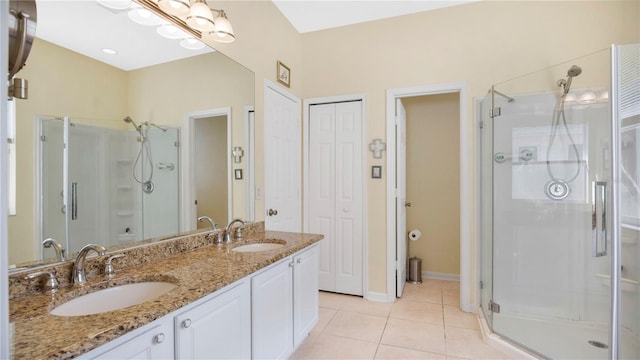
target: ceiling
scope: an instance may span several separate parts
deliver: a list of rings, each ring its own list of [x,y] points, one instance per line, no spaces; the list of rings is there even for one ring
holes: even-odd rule
[[[299,33],[303,33],[327,29],[386,18],[420,12],[469,3],[477,0],[464,1],[450,0],[354,0],[347,1],[326,0],[272,0],[275,5],[296,29]]]
[[[113,10],[99,4],[94,0],[38,0],[36,36],[42,39],[124,70],[132,70],[214,51],[209,47],[199,50],[189,50],[181,47],[178,40],[165,39],[156,33],[157,26],[146,26],[135,23],[128,18],[128,10]],[[468,3],[472,1],[443,0],[356,0],[273,0],[275,5],[299,32],[303,33],[425,11]],[[118,52],[114,55],[104,54],[102,48],[109,48]],[[212,6],[216,0],[209,0]]]
[[[198,50],[191,50],[181,47],[178,40],[173,40],[162,37],[156,31],[157,26],[147,26],[138,24],[130,20],[128,16],[128,10],[114,10],[103,6],[92,0],[37,0],[37,14],[36,37],[124,70],[131,70],[215,51],[208,47]],[[110,55],[102,52],[103,47],[115,50],[118,54]]]

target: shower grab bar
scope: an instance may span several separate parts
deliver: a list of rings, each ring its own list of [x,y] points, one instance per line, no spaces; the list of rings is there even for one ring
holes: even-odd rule
[[[71,210],[71,214],[72,220],[76,220],[77,218],[77,201],[78,197],[77,188],[77,182],[73,182],[72,184],[71,193],[72,198],[71,203],[72,208]]]
[[[607,255],[607,249],[608,245],[607,240],[607,182],[603,181],[594,181],[592,184],[592,196],[593,200],[592,207],[592,257],[601,257]],[[598,203],[602,203],[600,212]],[[599,245],[601,245],[601,249],[600,251]]]

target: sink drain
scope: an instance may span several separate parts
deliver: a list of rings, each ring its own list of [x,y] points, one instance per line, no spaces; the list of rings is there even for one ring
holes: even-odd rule
[[[589,344],[598,348],[604,349],[608,349],[608,345],[604,343],[597,341],[593,340],[589,340],[588,342]]]

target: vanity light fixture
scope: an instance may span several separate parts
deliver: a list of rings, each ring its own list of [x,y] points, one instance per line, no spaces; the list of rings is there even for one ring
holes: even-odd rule
[[[210,33],[215,41],[223,43],[230,43],[235,41],[235,37],[232,26],[226,15],[225,10],[213,10],[218,12],[218,16],[214,20],[215,25],[215,29]]]
[[[190,0],[158,0],[158,4],[159,8],[168,13],[177,16],[185,16],[189,13],[190,9]]]
[[[195,0],[191,6],[190,10],[186,18],[186,23],[191,27],[202,32],[211,32],[215,30],[215,25],[212,12],[207,5],[205,0]]]
[[[220,9],[211,9],[205,0],[158,0],[156,3],[159,9],[167,14],[178,18],[183,21],[189,27],[203,34],[210,35],[213,40],[222,43],[230,43],[235,41],[235,37],[233,28],[224,10]]]

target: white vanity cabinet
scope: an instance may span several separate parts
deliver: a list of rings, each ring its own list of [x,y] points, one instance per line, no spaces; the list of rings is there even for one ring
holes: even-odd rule
[[[81,358],[110,360],[114,359],[125,360],[133,359],[140,360],[145,359],[149,360],[156,359],[174,359],[174,344],[173,323],[171,317],[164,317],[148,325],[122,337],[81,357]]]
[[[235,283],[233,288],[207,301],[181,313],[175,317],[175,349],[176,359],[247,359],[251,357],[251,310],[250,287],[248,278]]]
[[[283,359],[289,357],[305,338],[318,320],[318,244],[311,246],[243,279],[237,281],[216,292],[110,342],[81,356],[82,359],[239,359]]]
[[[251,281],[252,301],[252,358],[257,359],[276,359],[287,358],[304,339],[318,320],[318,255],[317,246],[315,245],[306,250],[286,258],[268,269],[254,276]]]
[[[293,293],[294,348],[297,348],[308,335],[318,321],[319,302],[318,298],[319,280],[319,261],[318,246],[316,245],[294,256]]]

